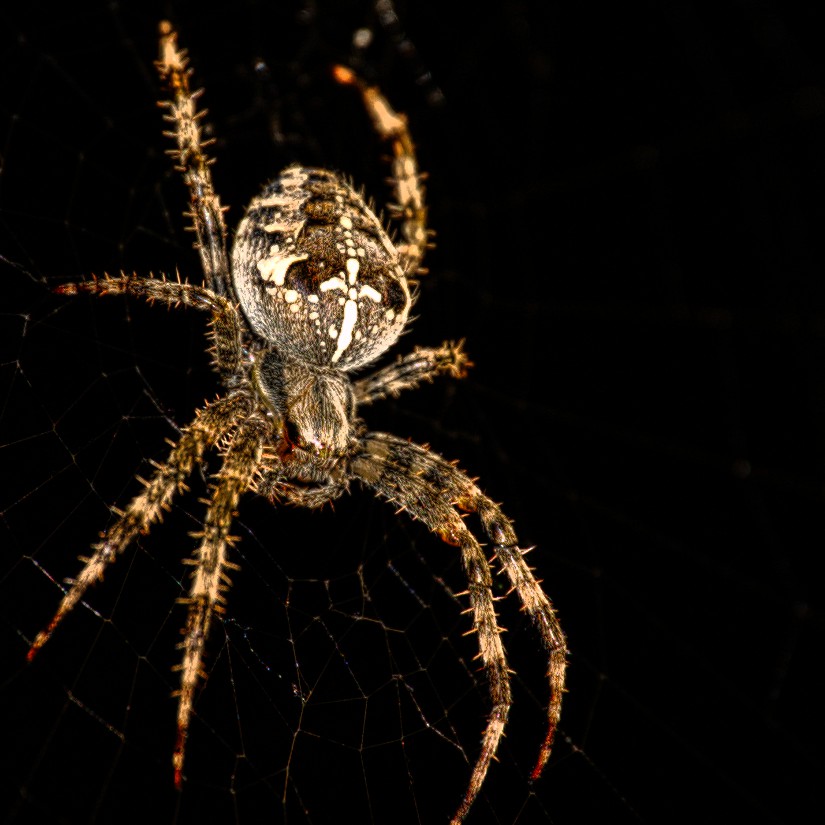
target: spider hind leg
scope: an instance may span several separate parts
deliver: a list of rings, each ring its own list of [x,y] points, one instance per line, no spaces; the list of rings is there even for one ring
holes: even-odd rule
[[[419,172],[414,145],[408,127],[406,116],[395,112],[377,87],[367,85],[350,69],[339,65],[334,67],[333,74],[338,83],[354,86],[360,93],[365,107],[372,121],[374,129],[380,138],[390,142],[393,154],[391,165],[391,182],[396,201],[387,207],[393,217],[399,221],[403,243],[399,244],[400,263],[408,278],[415,278],[416,274],[425,274],[420,264],[430,243],[431,232],[427,228],[427,210],[425,201],[424,176]]]
[[[205,285],[218,295],[228,294],[229,269],[226,246],[227,232],[220,200],[214,189],[210,168],[210,160],[203,151],[212,142],[202,140],[200,122],[206,111],[198,111],[195,105],[201,91],[190,92],[189,84],[190,70],[185,50],[178,49],[176,32],[168,20],[160,23],[160,56],[156,66],[161,80],[172,95],[173,99],[159,102],[160,106],[169,110],[163,118],[175,127],[164,134],[176,140],[177,148],[168,151],[176,160],[190,193],[190,214],[197,239],[196,247],[199,252],[203,268]]]

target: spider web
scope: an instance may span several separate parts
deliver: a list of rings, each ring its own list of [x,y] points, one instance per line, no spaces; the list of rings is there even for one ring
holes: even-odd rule
[[[65,280],[122,269],[200,275],[182,215],[186,194],[164,151],[153,60],[158,19],[171,16],[190,55],[216,137],[214,180],[234,226],[261,183],[292,161],[345,170],[381,202],[386,168],[356,100],[329,80],[329,63],[356,62],[410,116],[439,236],[411,330],[395,351],[464,336],[476,366],[463,383],[440,382],[364,411],[370,427],[410,437],[456,459],[513,518],[570,637],[571,669],[560,737],[542,780],[528,782],[544,725],[544,653],[512,597],[499,602],[516,695],[508,733],[468,822],[484,823],[721,821],[792,822],[821,807],[822,679],[814,665],[823,646],[822,525],[825,454],[825,234],[825,99],[820,41],[825,22],[814,4],[717,4],[713,17],[692,3],[619,6],[599,14],[508,1],[483,16],[471,4],[397,3],[398,25],[366,3],[246,3],[229,13],[182,4],[91,3],[70,13],[42,5],[2,10],[0,256],[4,289],[0,440],[2,553],[2,809],[7,823],[147,821],[446,822],[464,792],[488,706],[455,551],[357,487],[333,509],[313,514],[246,497],[236,524],[238,565],[224,618],[214,626],[188,747],[184,790],[171,787],[176,676],[187,558],[203,513],[204,477],[196,476],[161,524],[123,555],[28,667],[26,647],[57,605],[62,581],[149,469],[216,386],[204,352],[204,318],[126,301],[59,298],[50,289]],[[353,54],[353,31],[371,29],[374,42]]]

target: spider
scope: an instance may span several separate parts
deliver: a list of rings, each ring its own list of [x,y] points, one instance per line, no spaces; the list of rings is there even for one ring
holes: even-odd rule
[[[323,169],[290,165],[252,200],[237,229],[230,262],[223,208],[214,190],[196,103],[200,93],[190,91],[188,60],[169,21],[160,25],[159,75],[171,99],[162,103],[178,147],[171,152],[187,186],[204,284],[125,274],[58,286],[58,294],[127,295],[175,306],[181,304],[211,313],[212,362],[224,391],[196,412],[163,463],[153,463],[154,473],[94,546],[77,577],[70,580],[54,617],[33,641],[27,657],[31,660],[90,586],[139,534],[146,534],[211,448],[221,456],[221,467],[210,481],[207,508],[194,557],[183,636],[173,768],[176,787],[182,787],[185,752],[196,689],[203,678],[204,648],[213,618],[223,612],[234,541],[229,529],[241,495],[249,491],[278,502],[316,508],[341,496],[355,479],[423,523],[460,552],[468,583],[466,590],[492,705],[469,782],[452,822],[462,823],[478,794],[503,734],[511,704],[510,673],[496,615],[491,563],[459,512],[477,513],[496,560],[537,627],[547,651],[549,691],[547,730],[532,777],[537,779],[548,759],[560,713],[566,662],[565,640],[551,603],[525,561],[510,521],[465,473],[425,447],[387,433],[369,432],[357,410],[441,374],[462,377],[470,364],[460,342],[418,349],[365,377],[353,379],[351,373],[372,363],[397,340],[408,320],[415,282],[428,242],[424,191],[405,117],[395,113],[381,93],[341,66],[335,69],[336,79],[358,90],[378,136],[391,144],[394,205],[389,207],[401,233],[396,244],[360,195],[337,174]]]

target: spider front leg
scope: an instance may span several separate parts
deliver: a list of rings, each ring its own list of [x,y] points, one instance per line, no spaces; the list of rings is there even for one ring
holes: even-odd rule
[[[395,504],[423,522],[449,544],[460,547],[473,617],[473,627],[478,637],[480,656],[487,672],[492,705],[482,740],[481,751],[476,762],[463,800],[452,820],[452,825],[457,825],[463,821],[479,792],[496,752],[508,718],[511,699],[509,670],[495,611],[491,570],[483,550],[447,497],[433,483],[436,479],[424,470],[427,462],[415,459],[429,455],[425,449],[385,434],[371,433],[363,441],[364,451],[352,460],[353,475]]]
[[[493,540],[496,557],[510,581],[511,587],[518,594],[524,610],[533,618],[549,656],[547,668],[547,676],[550,689],[550,697],[547,709],[547,729],[536,763],[531,773],[531,781],[539,778],[550,756],[561,713],[567,663],[567,650],[565,637],[552,604],[523,557],[525,552],[520,549],[511,523],[496,504],[482,494],[474,484],[469,484],[465,492],[457,501],[457,506],[466,511],[478,513],[486,534]]]
[[[363,450],[352,461],[352,474],[425,524],[449,543],[460,546],[469,583],[469,593],[482,659],[488,672],[493,705],[483,739],[481,752],[475,764],[465,796],[452,821],[454,825],[462,822],[479,792],[492,759],[495,755],[507,719],[510,703],[509,673],[497,625],[491,589],[492,581],[489,564],[479,544],[466,527],[456,508],[478,514],[486,535],[493,541],[495,554],[526,610],[534,620],[548,652],[548,678],[550,690],[547,733],[531,778],[537,779],[549,756],[560,713],[566,666],[566,643],[553,607],[525,561],[512,526],[499,507],[481,492],[471,479],[449,462],[418,445],[385,433],[370,433],[362,441]]]
[[[156,470],[152,477],[144,483],[144,490],[131,501],[124,511],[118,513],[118,519],[93,547],[94,553],[88,558],[80,558],[85,564],[77,577],[69,581],[70,585],[50,623],[36,637],[29,650],[27,657],[30,662],[48,640],[61,621],[76,605],[91,584],[101,579],[107,566],[119,556],[138,534],[148,532],[152,524],[162,518],[163,511],[168,508],[175,494],[183,488],[185,479],[190,475],[195,465],[201,461],[204,450],[216,443],[232,425],[236,417],[245,413],[249,406],[248,399],[243,396],[232,395],[220,399],[200,410],[194,421],[184,429],[178,441],[173,447],[165,463],[155,464]]]
[[[435,376],[444,373],[456,378],[465,378],[467,369],[473,366],[463,349],[463,340],[456,343],[446,341],[438,348],[424,348],[418,347],[411,353],[405,356],[399,356],[396,362],[355,382],[355,396],[357,405],[368,404],[388,396],[397,396],[402,390],[415,388],[423,381],[432,381]]]
[[[236,540],[228,534],[240,495],[252,488],[260,467],[262,451],[269,429],[265,421],[250,417],[238,426],[224,452],[222,467],[216,476],[202,532],[192,535],[202,540],[194,558],[188,561],[194,568],[189,596],[181,601],[189,606],[183,641],[180,646],[183,651],[177,725],[177,740],[173,758],[175,784],[179,789],[182,783],[185,749],[198,679],[206,677],[202,667],[204,647],[209,631],[213,613],[220,613],[223,609],[223,593],[230,583],[226,570],[238,568],[226,559],[227,548]]]
[[[211,162],[203,151],[212,141],[202,141],[199,121],[205,113],[197,111],[196,101],[202,92],[190,92],[189,77],[191,73],[185,51],[178,49],[176,32],[167,20],[160,23],[160,57],[156,64],[161,80],[173,95],[171,101],[161,101],[159,105],[169,110],[166,120],[174,124],[174,131],[165,132],[166,136],[175,138],[179,148],[169,151],[178,161],[178,170],[182,172],[190,194],[190,213],[197,238],[196,246],[202,261],[205,285],[218,295],[230,294],[229,271],[226,247],[227,232],[219,197],[215,192],[209,167]]]

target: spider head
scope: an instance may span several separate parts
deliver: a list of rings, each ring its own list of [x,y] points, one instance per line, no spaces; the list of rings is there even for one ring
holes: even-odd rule
[[[366,365],[377,358],[396,341],[406,323],[412,299],[398,253],[378,219],[355,190],[330,171],[291,166],[254,198],[238,229],[233,250],[232,269],[233,288],[251,329],[286,357],[322,367],[346,371]]]
[[[340,371],[299,362],[284,362],[278,352],[270,351],[256,364],[254,375],[256,387],[266,406],[279,418],[283,419],[287,440],[295,447],[318,456],[342,455],[350,442],[350,425],[354,415],[354,397],[351,383]]]

